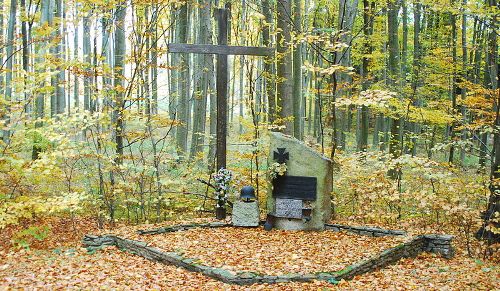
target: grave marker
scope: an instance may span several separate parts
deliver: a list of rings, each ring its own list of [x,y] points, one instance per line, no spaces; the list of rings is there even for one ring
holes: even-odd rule
[[[222,168],[226,168],[226,148],[227,126],[227,102],[228,80],[228,55],[244,55],[265,56],[270,57],[274,56],[275,52],[274,48],[262,47],[230,46],[227,45],[228,35],[228,9],[225,8],[221,9],[216,9],[215,12],[218,24],[218,45],[204,44],[178,44],[174,43],[168,44],[168,53],[188,53],[213,54],[217,54],[216,79],[216,84],[217,98],[216,143],[217,171]],[[216,214],[218,219],[225,219],[225,208],[217,207]]]
[[[227,125],[227,102],[228,80],[228,55],[248,55],[273,57],[276,49],[267,47],[227,46],[228,34],[228,9],[223,8],[221,9],[216,9],[215,12],[218,24],[218,45],[204,44],[182,44],[174,43],[168,44],[168,53],[186,53],[213,54],[217,55],[216,77],[217,105],[217,119],[216,142],[217,169],[226,168],[226,147]]]
[[[278,176],[268,183],[270,187],[267,198],[268,221],[266,225],[266,229],[273,227],[280,229],[295,230],[323,230],[331,215],[331,193],[333,189],[333,162],[307,146],[303,142],[278,132],[270,132],[270,150],[268,160],[268,164],[279,163],[286,163],[287,170],[284,176]]]

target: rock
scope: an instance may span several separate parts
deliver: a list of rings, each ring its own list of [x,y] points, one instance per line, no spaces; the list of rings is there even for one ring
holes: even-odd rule
[[[220,268],[212,268],[211,271],[212,275],[223,280],[229,281],[237,279],[237,276],[230,272],[230,271]]]
[[[223,222],[212,222],[206,225],[209,227],[223,227],[228,225],[227,223]]]
[[[311,220],[287,218],[276,218],[274,226],[279,229],[296,230],[324,230],[326,221],[329,221],[331,214],[331,193],[333,189],[333,162],[320,154],[300,141],[284,134],[275,132],[270,132],[270,152],[268,158],[269,165],[277,162],[274,158],[274,153],[279,148],[284,148],[289,158],[286,162],[287,168],[285,175],[290,176],[315,177],[317,181],[316,188],[316,199],[310,202],[308,208],[312,208],[311,215]],[[267,197],[267,207],[268,213],[276,213],[276,200],[272,194],[272,181],[269,181],[269,189]]]
[[[255,227],[259,225],[260,218],[259,217],[259,209],[257,201],[249,202],[240,201],[236,201],[233,205],[232,222],[234,226],[251,227]]]
[[[261,280],[262,283],[275,283],[275,282],[278,278],[278,276],[266,275],[264,275]]]
[[[254,273],[250,272],[242,272],[244,273],[239,273],[237,276],[242,279],[251,279],[256,277],[258,276]]]

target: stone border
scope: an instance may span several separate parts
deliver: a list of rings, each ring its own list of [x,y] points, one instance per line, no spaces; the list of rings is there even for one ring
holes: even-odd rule
[[[328,229],[337,232],[341,231],[345,231],[361,235],[374,236],[372,237],[389,236],[403,236],[408,234],[405,231],[399,230],[392,230],[384,229],[376,227],[351,226],[337,224],[325,224],[325,229]]]
[[[403,258],[414,257],[425,251],[438,254],[450,259],[454,253],[451,243],[454,236],[447,235],[429,234],[415,237],[395,247],[385,250],[378,255],[374,256],[369,259],[356,263],[336,272],[319,272],[305,275],[292,273],[279,276],[273,276],[250,272],[241,272],[233,273],[225,269],[207,266],[199,263],[198,259],[188,258],[174,252],[165,252],[157,248],[151,247],[144,242],[122,238],[114,235],[106,235],[100,236],[86,235],[83,240],[83,244],[90,250],[113,245],[120,249],[143,257],[149,260],[184,268],[190,271],[202,273],[204,275],[229,284],[246,285],[265,283],[300,282],[307,282],[315,280],[322,280],[335,283],[343,279],[348,280],[355,276],[370,272],[394,263]],[[166,227],[148,231],[139,231],[140,234],[157,234],[201,227],[227,227],[231,225],[223,223],[207,223],[205,224],[194,224]],[[341,228],[336,225],[328,225],[331,230],[335,226],[339,231],[343,229],[364,235],[378,236],[385,235],[403,235],[397,231],[387,233],[387,230],[376,228],[368,228],[373,231],[360,230],[361,227]]]
[[[199,223],[187,224],[170,226],[149,230],[138,230],[137,233],[141,235],[152,235],[179,231],[197,228],[209,228],[228,227],[232,226],[231,224],[220,222],[212,222],[208,223]]]
[[[439,254],[448,259],[453,257],[455,253],[454,249],[452,245],[453,236],[451,235],[428,234],[422,236],[426,239],[426,242],[424,251]]]

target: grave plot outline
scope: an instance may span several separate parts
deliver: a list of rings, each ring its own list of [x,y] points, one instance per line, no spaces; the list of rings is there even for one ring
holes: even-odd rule
[[[150,260],[183,268],[189,271],[196,272],[225,283],[240,285],[263,284],[271,284],[289,282],[309,282],[315,280],[327,281],[334,284],[340,281],[353,279],[355,275],[360,275],[374,271],[395,263],[404,258],[410,258],[418,256],[421,252],[429,252],[438,254],[450,259],[454,253],[451,243],[453,235],[425,234],[410,238],[405,242],[387,249],[367,259],[356,262],[338,271],[330,272],[326,271],[306,274],[299,274],[291,273],[277,276],[261,274],[256,272],[242,271],[233,273],[223,268],[213,267],[199,263],[195,258],[184,257],[179,253],[163,251],[157,248],[148,246],[146,242],[128,239],[112,235],[104,235],[100,236],[84,235],[83,244],[90,250],[100,249],[104,246],[115,246],[123,251],[127,251]],[[325,224],[328,230],[337,232],[343,230],[359,235],[376,237],[377,236],[406,236],[406,232],[369,227],[353,227],[336,224]],[[186,230],[196,228],[234,227],[228,223],[212,223],[181,225],[177,225],[146,231],[137,231],[141,235],[152,235]]]

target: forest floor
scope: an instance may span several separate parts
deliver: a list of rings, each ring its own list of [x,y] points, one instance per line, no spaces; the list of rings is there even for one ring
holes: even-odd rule
[[[36,222],[37,226],[47,225],[52,232],[43,240],[32,239],[29,250],[12,247],[12,240],[21,229],[34,224],[26,222],[22,225],[2,230],[0,238],[0,289],[34,288],[51,289],[73,288],[78,289],[171,289],[194,290],[297,290],[340,289],[350,290],[359,289],[371,290],[378,289],[443,289],[496,290],[500,284],[500,269],[496,260],[484,261],[468,257],[463,247],[457,245],[457,255],[452,259],[448,260],[433,254],[423,253],[416,258],[404,259],[395,264],[374,272],[358,276],[350,281],[342,281],[335,285],[321,281],[306,283],[285,283],[270,285],[237,286],[225,284],[197,273],[190,272],[181,268],[155,263],[111,247],[95,252],[89,252],[80,244],[84,234],[112,233],[136,239],[135,231],[139,229],[153,229],[159,225],[122,226],[112,229],[98,230],[94,222],[88,219],[48,219]],[[303,233],[274,231],[266,234],[259,230],[211,229],[197,229],[182,232],[150,236],[146,239],[152,244],[172,250],[183,249],[211,264],[221,264],[216,259],[226,247],[234,261],[224,263],[229,267],[245,266],[256,262],[244,260],[260,252],[262,257],[269,257],[267,253],[283,249],[272,261],[263,260],[255,266],[269,272],[273,270],[272,266],[278,264],[285,270],[295,270],[297,263],[312,269],[322,267],[335,269],[393,244],[397,243],[398,239],[383,238],[379,240],[371,240],[346,234],[327,232],[315,234],[312,239],[304,239]],[[288,242],[279,245],[278,239]],[[312,256],[307,264],[305,256]],[[265,239],[267,244],[256,243]],[[331,253],[344,254],[336,257]],[[326,252],[336,248],[337,252]],[[241,247],[234,247],[239,242]]]

